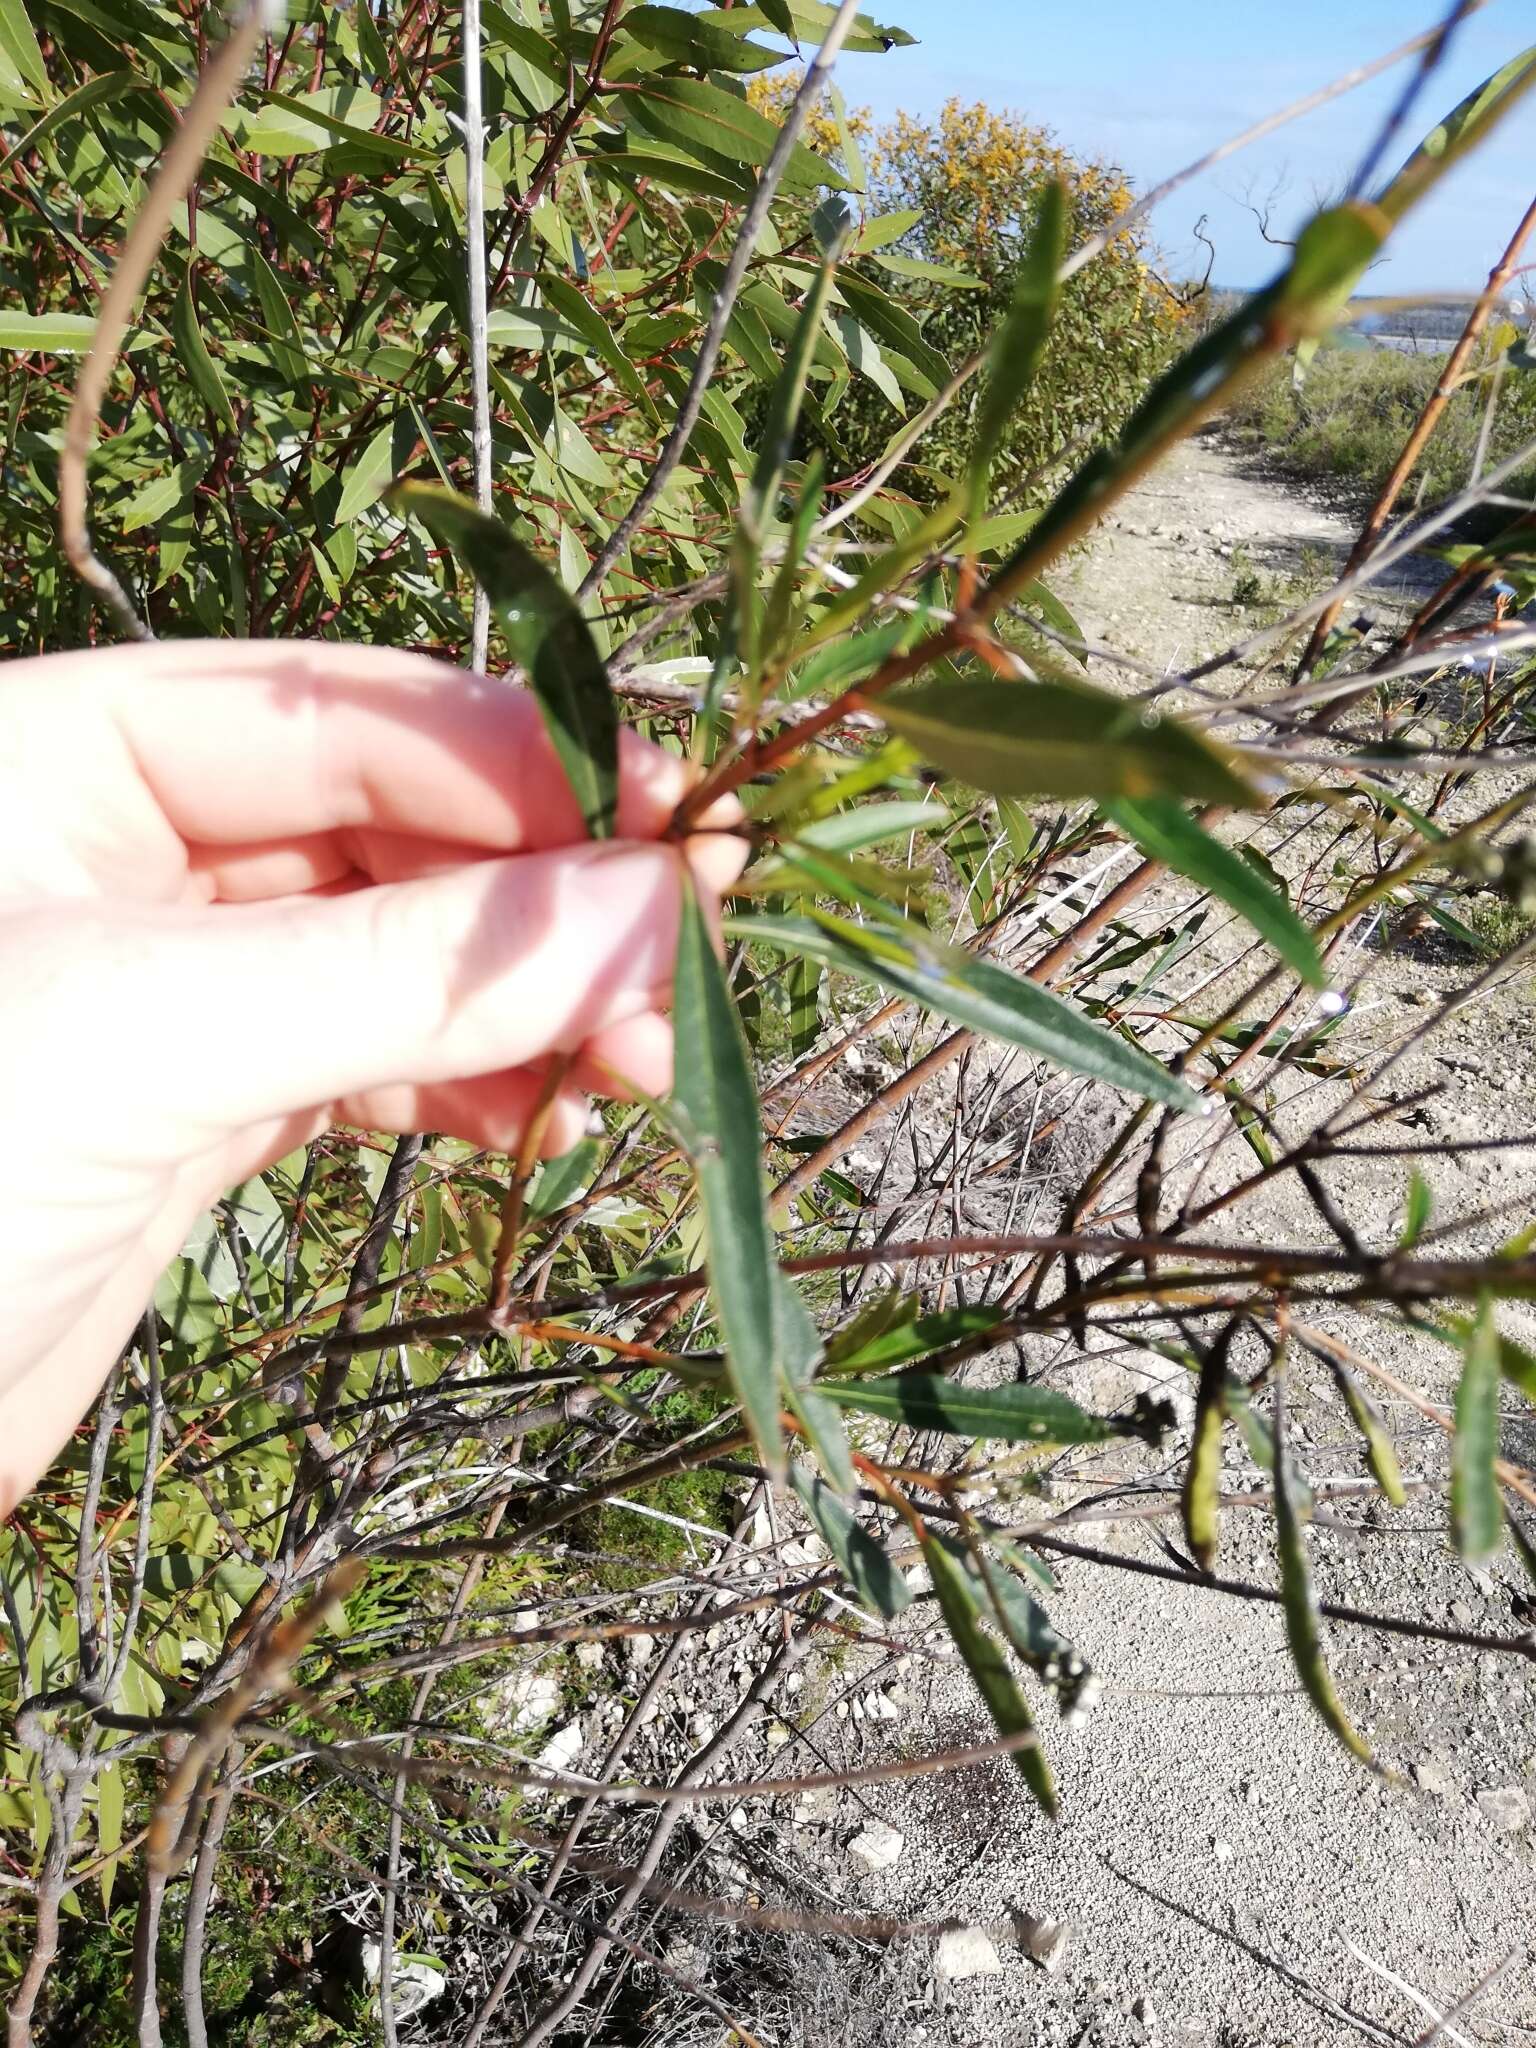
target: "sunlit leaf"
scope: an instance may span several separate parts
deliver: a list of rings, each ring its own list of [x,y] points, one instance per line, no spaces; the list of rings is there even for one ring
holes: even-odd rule
[[[780,1415],[782,1393],[776,1343],[779,1281],[761,1161],[761,1121],[749,1055],[702,912],[690,892],[684,898],[674,989],[675,1104],[686,1120],[685,1137],[699,1183],[711,1289],[720,1321],[731,1383],[770,1472],[780,1478],[785,1467]]]
[[[872,702],[882,720],[940,768],[979,789],[1002,795],[1111,798],[1181,797],[1235,805],[1249,804],[1253,793],[1232,763],[1186,726],[1084,684],[965,678],[912,685]]]
[[[1495,1473],[1499,1436],[1498,1408],[1501,1376],[1499,1337],[1490,1301],[1485,1300],[1467,1337],[1455,1404],[1455,1427],[1451,1465],[1451,1524],[1453,1541],[1460,1555],[1474,1566],[1486,1563],[1500,1547],[1504,1518],[1502,1498]]]
[[[1106,816],[1147,854],[1199,884],[1239,913],[1310,986],[1325,986],[1326,972],[1314,935],[1285,899],[1253,866],[1211,834],[1172,797],[1110,799],[1100,804]]]
[[[1368,1464],[1385,1498],[1394,1506],[1405,1505],[1406,1497],[1395,1447],[1379,1412],[1357,1380],[1340,1362],[1329,1355],[1328,1360],[1335,1382],[1355,1424],[1365,1441]]]
[[[928,1009],[1003,1042],[1015,1044],[1062,1067],[1176,1108],[1198,1110],[1200,1101],[1186,1085],[1140,1049],[1083,1015],[1062,997],[994,963],[911,930],[852,925],[819,912],[814,918],[741,913],[726,920],[730,935],[778,946],[905,993]]]
[[[898,1373],[876,1380],[823,1379],[819,1384],[828,1396],[848,1408],[912,1427],[978,1439],[1041,1444],[1096,1443],[1119,1437],[1154,1438],[1157,1430],[1139,1417],[1109,1418],[1087,1412],[1067,1397],[1051,1389],[1031,1384],[1012,1383],[982,1388],[967,1386],[935,1374]]]

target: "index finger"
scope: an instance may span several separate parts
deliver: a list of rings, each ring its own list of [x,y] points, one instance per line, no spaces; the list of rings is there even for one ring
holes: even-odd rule
[[[522,689],[421,656],[384,647],[304,642],[175,641],[40,657],[0,669],[0,766],[9,754],[19,788],[48,789],[51,826],[67,833],[72,819],[99,855],[104,820],[130,823],[135,783],[184,845],[225,846],[373,828],[505,853],[571,844],[585,836],[581,816],[532,696]],[[622,733],[618,836],[656,838],[693,778],[687,764],[627,730]]]

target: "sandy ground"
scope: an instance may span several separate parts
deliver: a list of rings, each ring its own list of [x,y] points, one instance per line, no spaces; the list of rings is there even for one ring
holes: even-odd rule
[[[801,1810],[795,1846],[841,1904],[986,1921],[1019,1909],[1071,1925],[1060,1969],[1048,1973],[1006,1947],[1000,1973],[952,1983],[892,1975],[889,2006],[867,2039],[973,2048],[1114,2048],[1157,2042],[1189,2048],[1310,2048],[1352,2040],[1415,2042],[1442,2012],[1509,1957],[1508,1970],[1441,2039],[1494,2044],[1536,2041],[1536,1829],[1504,1793],[1536,1794],[1536,1666],[1512,1655],[1417,1643],[1360,1628],[1329,1627],[1328,1652],[1347,1708],[1403,1782],[1384,1785],[1345,1755],[1299,1692],[1276,1608],[1068,1560],[1050,1610],[1103,1676],[1103,1705],[1080,1731],[1044,1725],[1063,1799],[1055,1828],[1032,1808],[1005,1767],[812,1801]],[[1223,648],[1252,628],[1255,604],[1321,581],[1352,535],[1341,513],[1297,495],[1209,438],[1184,448],[1127,501],[1108,539],[1061,586],[1087,632],[1159,667]],[[1508,1552],[1485,1576],[1462,1567],[1445,1540],[1443,1432],[1389,1396],[1382,1402],[1408,1476],[1438,1482],[1396,1512],[1362,1499],[1332,1508],[1310,1537],[1320,1591],[1367,1608],[1502,1634],[1531,1625],[1530,1588]],[[1536,1127],[1536,1042],[1527,975],[1464,1013],[1393,1075],[1400,1096],[1431,1079],[1450,1084],[1433,1106],[1382,1127],[1387,1137],[1513,1134]],[[969,1684],[935,1631],[896,1680],[899,1727],[829,1704],[821,1728],[826,1760],[839,1765],[889,1753],[894,1740],[977,1741],[988,1731]],[[1389,1042],[1427,996],[1464,987],[1476,968],[1435,936],[1344,963],[1361,981],[1341,1045],[1350,1054]],[[1437,1219],[1509,1203],[1509,1221],[1464,1228],[1454,1241],[1470,1248],[1503,1239],[1536,1204],[1536,1155],[1527,1149],[1434,1164]],[[1332,1391],[1296,1391],[1297,1450],[1314,1484],[1360,1480],[1360,1442]],[[1436,1399],[1448,1398],[1455,1354],[1331,1308],[1316,1319]],[[1334,1188],[1371,1242],[1390,1243],[1404,1207],[1407,1162],[1394,1158],[1335,1169]],[[1273,1586],[1272,1531],[1267,1514],[1228,1514],[1221,1569]],[[1157,1361],[1058,1365],[1058,1384],[1103,1405],[1146,1385]],[[1234,1226],[1316,1244],[1318,1221],[1292,1187]],[[1090,1526],[1077,1533],[1115,1553],[1166,1563],[1168,1522]],[[847,1844],[871,1817],[898,1829],[902,1852],[889,1870],[864,1875]],[[1294,1130],[1350,1088],[1334,1079],[1280,1107]],[[1506,1451],[1536,1458],[1536,1420],[1509,1395]],[[1145,1462],[1140,1477],[1180,1467],[1183,1439]],[[1229,1447],[1226,1485],[1258,1478]],[[805,2043],[840,2039],[806,2021]],[[1384,595],[1387,605],[1411,594],[1411,577]],[[889,1688],[889,1664],[866,1675]]]

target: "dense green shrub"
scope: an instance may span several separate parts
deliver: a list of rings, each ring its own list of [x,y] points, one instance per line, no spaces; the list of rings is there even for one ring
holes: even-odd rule
[[[1408,354],[1391,348],[1324,346],[1311,361],[1299,388],[1289,363],[1272,363],[1234,402],[1228,417],[1239,438],[1269,454],[1288,474],[1335,479],[1373,494],[1387,478],[1408,435],[1435,388],[1445,360],[1444,354]],[[1454,397],[1407,484],[1408,498],[1433,507],[1465,487],[1472,475],[1488,394],[1486,350]],[[1527,375],[1507,378],[1488,439],[1488,462],[1498,462],[1525,444],[1536,430],[1536,394]]]

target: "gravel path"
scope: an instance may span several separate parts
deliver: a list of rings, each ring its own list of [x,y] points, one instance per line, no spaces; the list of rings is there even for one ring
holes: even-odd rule
[[[1045,1970],[1005,1944],[997,1974],[891,1981],[890,2003],[865,2040],[999,2048],[1316,2048],[1348,2041],[1414,2042],[1442,2012],[1509,1956],[1509,1969],[1444,2040],[1504,2044],[1536,2041],[1536,1824],[1536,1667],[1512,1656],[1425,1645],[1361,1629],[1330,1627],[1327,1648],[1346,1706],[1403,1781],[1387,1785],[1352,1763],[1298,1692],[1277,1609],[1068,1560],[1051,1611],[1104,1677],[1103,1705],[1080,1731],[1044,1728],[1061,1786],[1063,1819],[1053,1828],[1033,1810],[1002,1767],[810,1803],[796,1842],[844,1904],[990,1920],[1018,1910],[1070,1925],[1056,1969]],[[1185,448],[1129,498],[1109,538],[1061,586],[1087,632],[1157,667],[1190,661],[1241,639],[1270,604],[1292,601],[1324,580],[1353,535],[1343,514],[1271,480],[1209,436]],[[1474,1576],[1445,1543],[1443,1495],[1433,1488],[1398,1510],[1346,1503],[1310,1538],[1321,1592],[1363,1606],[1503,1634],[1531,1624],[1530,1591],[1511,1556]],[[1509,986],[1409,1061],[1395,1079],[1404,1095],[1427,1078],[1450,1082],[1448,1094],[1393,1135],[1515,1132],[1536,1125],[1530,986]],[[1397,955],[1365,959],[1348,1049],[1401,1029],[1414,1004],[1465,985],[1474,969],[1423,939]],[[979,1740],[987,1731],[967,1681],[933,1635],[898,1682],[899,1741]],[[1524,1150],[1435,1165],[1437,1216],[1511,1201],[1514,1222],[1469,1227],[1454,1242],[1485,1245],[1534,1212],[1536,1157]],[[1438,1399],[1447,1397],[1454,1354],[1332,1311],[1316,1319]],[[1292,1413],[1313,1482],[1359,1480],[1359,1441],[1330,1392]],[[1406,1163],[1356,1160],[1333,1185],[1372,1239],[1388,1245],[1405,1200]],[[1221,1569],[1273,1586],[1272,1536],[1267,1514],[1228,1514]],[[1403,1403],[1385,1402],[1407,1474],[1441,1480],[1444,1435]],[[1099,1404],[1123,1399],[1149,1381],[1145,1356],[1134,1367],[1085,1360],[1056,1382]],[[831,1713],[838,1762],[889,1753],[891,1729],[845,1702]],[[1248,1231],[1315,1242],[1316,1220],[1291,1191],[1246,1218]],[[1156,1523],[1082,1529],[1082,1539],[1129,1558],[1167,1563]],[[874,1818],[898,1831],[901,1849],[888,1869],[868,1871],[849,1843]],[[1348,1090],[1334,1081],[1296,1086],[1295,1129]],[[1536,1429],[1510,1398],[1509,1455],[1536,1456]],[[1387,604],[1412,595],[1412,578],[1384,594]],[[845,2039],[807,2026],[806,2043]],[[1226,1484],[1244,1476],[1230,1450]]]

